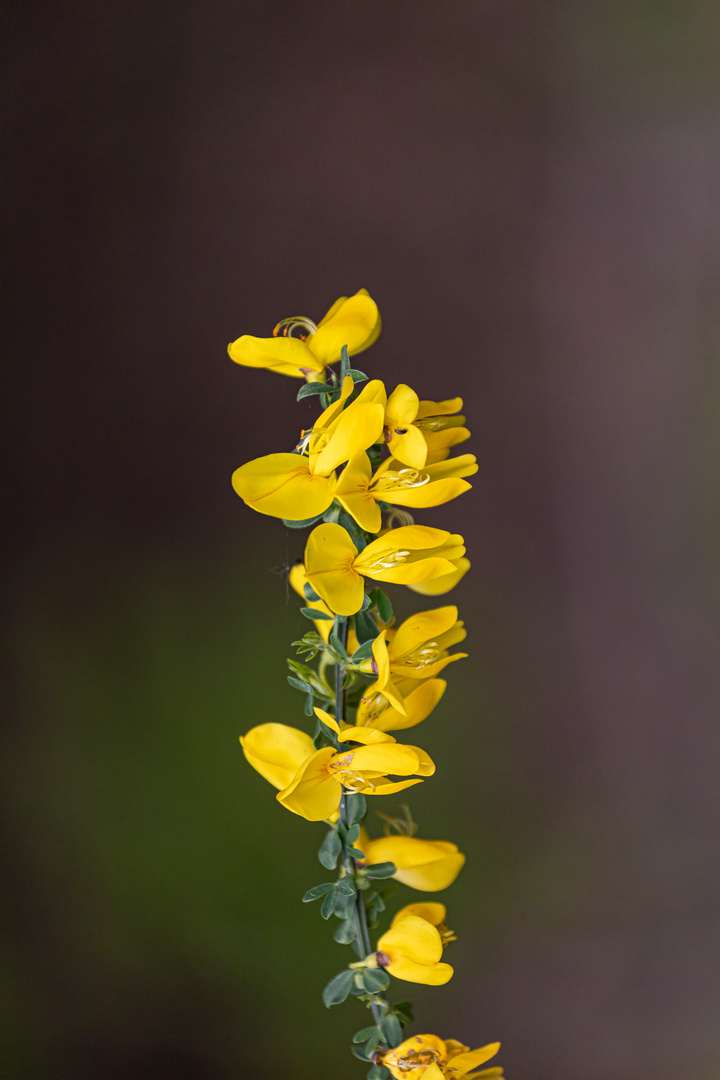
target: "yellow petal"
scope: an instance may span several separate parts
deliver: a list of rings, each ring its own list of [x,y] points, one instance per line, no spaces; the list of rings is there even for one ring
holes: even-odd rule
[[[354,753],[352,764],[352,770],[370,774],[375,773],[381,776],[388,774],[404,776],[416,773],[421,763],[416,750],[393,742],[374,743],[370,745],[360,746]]]
[[[378,690],[402,716],[406,713],[406,708],[402,697],[397,691],[391,679],[390,660],[386,639],[387,631],[383,630],[373,642],[372,651],[378,674],[376,685]]]
[[[497,1054],[501,1045],[498,1041],[478,1049],[457,1055],[452,1057],[452,1067],[461,1073],[466,1073],[484,1063]]]
[[[428,508],[445,504],[471,488],[470,484],[464,479],[452,478],[442,478],[421,486],[392,489],[377,496],[394,505],[405,506],[419,508]]]
[[[456,560],[453,570],[447,574],[428,581],[408,584],[409,588],[422,595],[443,595],[455,587],[464,576],[470,568],[471,564],[469,560],[463,557]]]
[[[390,429],[390,437],[388,441],[388,445],[394,457],[406,465],[419,470],[423,469],[426,463],[428,450],[424,435],[416,426],[410,425],[406,428],[398,425]]]
[[[317,751],[305,761],[292,780],[276,797],[280,803],[293,812],[311,821],[319,821],[330,817],[339,807],[341,796],[341,787],[332,777],[328,771],[328,765],[334,754],[333,748],[329,747]]]
[[[420,401],[418,407],[416,418],[420,419],[432,416],[438,416],[457,413],[461,411],[463,407],[463,399],[459,397],[446,400],[440,402],[426,401]]]
[[[471,454],[464,454],[432,464],[426,464],[424,471],[430,476],[431,481],[451,477],[464,477],[473,475],[478,471],[478,467],[475,455]]]
[[[236,492],[247,504],[260,513],[293,520],[302,520],[322,514],[333,501],[336,484],[335,476],[315,476],[310,473],[307,458],[297,454],[274,454],[252,460],[234,471],[231,481]]]
[[[314,751],[312,739],[303,731],[278,723],[269,723],[255,727],[240,739],[244,754],[249,763],[267,780],[277,788],[282,789],[289,784],[302,764]]]
[[[372,780],[373,785],[373,789],[364,789],[363,795],[382,795],[393,794],[412,786],[424,782],[421,778],[401,781],[393,781],[382,779]]]
[[[438,1036],[428,1034],[414,1036],[404,1041],[397,1047],[388,1051],[383,1057],[383,1063],[397,1080],[437,1080],[430,1072],[430,1067],[437,1068],[437,1064],[444,1065],[447,1059],[445,1044]],[[421,1063],[416,1069],[408,1065],[408,1055]],[[442,1080],[442,1073],[438,1072],[437,1077]],[[428,1062],[432,1062],[433,1066],[428,1066]]]
[[[450,573],[454,564],[449,560],[441,557],[428,557],[418,561],[377,569],[371,573],[367,571],[365,573],[376,580],[408,585],[433,579]]]
[[[390,929],[382,935],[377,944],[378,951],[386,952],[393,962],[402,958],[424,965],[435,965],[441,960],[443,952],[443,944],[439,933],[434,924],[417,915],[406,915],[400,919],[394,919]]]
[[[307,343],[314,356],[323,364],[335,363],[340,357],[342,346],[347,345],[349,354],[353,355],[368,347],[376,338],[378,333],[379,314],[376,304],[366,292],[362,291],[341,303],[336,302],[318,326],[317,332],[309,338]]]
[[[444,923],[446,916],[446,906],[440,903],[428,902],[420,902],[408,905],[398,911],[394,917],[391,924],[392,929],[396,924],[409,917],[419,918],[429,923],[434,927]]]
[[[386,733],[377,729],[370,727],[362,727],[349,726],[342,729],[340,736],[342,742],[347,743],[375,744],[384,743],[395,742],[394,738]]]
[[[418,747],[413,746],[407,748],[414,751],[418,758],[419,764],[415,771],[419,776],[430,776],[434,774],[436,770],[436,766],[430,757],[425,751]]]
[[[377,692],[377,683],[369,688],[358,707],[356,723],[383,731],[403,730],[417,725],[429,716],[440,700],[448,684],[442,679],[429,679],[419,684],[414,680],[409,684],[415,687],[408,693],[395,684],[403,699],[406,714],[404,715],[390,705],[378,712],[375,696]]]
[[[376,533],[380,530],[382,523],[381,513],[374,498],[367,492],[372,473],[370,460],[364,451],[351,458],[340,476],[336,492],[336,498],[357,522],[364,531]]]
[[[325,447],[311,463],[313,472],[327,475],[340,465],[375,443],[382,432],[384,412],[381,403],[362,403],[354,402],[343,412],[334,425],[329,441]]]
[[[451,448],[470,438],[471,434],[466,427],[452,427],[438,432],[427,431],[423,432],[427,446],[427,453],[426,466],[442,461],[448,457]]]
[[[437,638],[456,624],[459,611],[455,605],[448,605],[439,608],[416,613],[404,621],[398,629],[393,639],[390,651],[391,662],[398,660],[407,654],[412,653],[426,642]]]
[[[425,1069],[422,1075],[422,1080],[443,1080],[444,1075],[438,1065],[434,1062]]]
[[[394,878],[419,891],[433,892],[443,890],[453,883],[465,862],[465,857],[454,844],[441,841],[427,841],[408,836],[388,836],[369,841],[362,847],[369,865],[379,862],[393,862],[397,868]]]
[[[293,337],[281,337],[261,338],[244,335],[228,346],[228,353],[233,361],[244,366],[267,368],[286,375],[303,378],[306,371],[323,372],[324,365],[310,349],[308,343]]]
[[[388,399],[386,410],[388,427],[393,428],[408,428],[416,418],[419,405],[418,395],[406,384],[399,384]]]
[[[342,615],[355,614],[362,606],[364,595],[363,579],[354,568],[353,563],[358,551],[346,530],[336,523],[324,523],[313,530],[308,539],[305,552],[305,570],[311,586],[326,603],[332,612]]]
[[[332,730],[338,734],[340,733],[340,728],[334,717],[330,714],[318,707],[314,707],[314,711],[317,717],[321,720]]]
[[[324,432],[331,428],[334,423],[338,420],[344,409],[345,403],[352,393],[354,389],[354,382],[350,376],[347,376],[343,379],[340,396],[338,400],[330,404],[320,415],[315,422],[312,429],[315,437],[310,442],[311,450],[315,440]]]

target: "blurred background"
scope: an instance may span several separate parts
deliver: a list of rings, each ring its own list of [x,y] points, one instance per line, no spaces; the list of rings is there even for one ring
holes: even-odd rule
[[[302,536],[249,511],[230,489],[230,472],[249,458],[286,448],[313,412],[290,379],[232,365],[225,344],[245,332],[264,336],[285,315],[320,317],[337,297],[366,286],[381,307],[385,330],[359,366],[391,386],[406,380],[427,399],[463,395],[480,467],[472,493],[419,519],[464,533],[474,568],[450,599],[468,623],[470,660],[452,667],[448,694],[417,740],[440,762],[436,778],[410,793],[421,837],[456,840],[469,856],[464,872],[447,894],[456,976],[446,989],[402,987],[416,1004],[417,1027],[477,1045],[500,1038],[508,1080],[716,1080],[720,1072],[720,873],[718,869],[720,420],[720,125],[718,6],[708,0],[610,0],[600,3],[516,0],[365,0],[361,2],[74,0],[58,5],[6,3],[4,236],[9,250],[4,343],[6,725],[3,732],[0,1077],[7,1080],[224,1080],[363,1076],[346,1045],[365,1017],[356,1003],[327,1013],[318,996],[342,956],[315,908],[298,901],[323,872],[314,857],[323,832],[278,807],[272,789],[243,762],[237,735],[268,719],[302,725],[301,700],[285,683],[285,656],[303,624],[283,573],[302,550]],[[419,598],[392,588],[400,612],[417,611]]]

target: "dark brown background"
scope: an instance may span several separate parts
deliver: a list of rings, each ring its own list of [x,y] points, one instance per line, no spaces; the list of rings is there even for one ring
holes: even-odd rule
[[[391,384],[407,380],[426,398],[463,395],[480,467],[471,496],[422,518],[464,532],[474,567],[456,598],[470,627],[471,659],[423,741],[443,767],[417,798],[424,834],[458,839],[472,858],[448,902],[457,914],[456,977],[446,990],[414,993],[421,1027],[476,1044],[500,1037],[509,1080],[717,1080],[720,1068],[718,525],[720,520],[718,334],[720,152],[717,5],[707,2],[530,3],[513,0],[180,3],[92,1],[52,5],[6,4],[5,233],[10,253],[4,350],[10,718],[6,735],[5,938],[1,991],[6,1028],[0,1074],[17,1080],[361,1076],[343,1047],[355,1020],[323,1012],[316,991],[338,962],[316,917],[295,902],[312,880],[313,837],[284,817],[237,753],[236,735],[264,715],[301,722],[282,676],[285,641],[298,627],[276,572],[299,553],[299,538],[245,510],[228,485],[230,471],[248,458],[285,447],[306,419],[290,380],[232,366],[224,345],[242,333],[266,334],[285,315],[320,317],[336,296],[366,286],[382,308],[384,334],[360,366]]]

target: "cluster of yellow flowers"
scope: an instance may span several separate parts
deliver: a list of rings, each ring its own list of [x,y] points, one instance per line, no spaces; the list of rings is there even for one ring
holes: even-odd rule
[[[366,796],[394,794],[433,775],[436,765],[422,748],[398,743],[390,732],[414,727],[429,716],[446,690],[441,671],[467,654],[448,651],[467,636],[455,605],[416,613],[396,628],[389,597],[371,582],[404,584],[421,595],[441,595],[454,588],[469,568],[462,537],[434,527],[415,524],[407,509],[437,507],[471,488],[466,479],[478,470],[474,454],[450,457],[452,448],[469,438],[460,398],[425,402],[405,383],[391,391],[350,366],[349,357],[371,346],[381,330],[377,306],[365,289],[350,297],[341,297],[318,324],[302,316],[281,321],[270,338],[242,337],[228,346],[232,360],[307,380],[297,398],[320,397],[323,410],[310,428],[301,431],[294,452],[267,455],[244,464],[233,473],[233,488],[247,505],[294,528],[311,527],[303,560],[290,571],[290,584],[308,606],[301,610],[316,628],[296,643],[299,654],[320,655],[318,670],[289,659],[291,684],[306,693],[305,713],[315,718],[315,735],[275,721],[256,726],[240,739],[246,759],[278,792],[277,801],[296,814],[330,827],[318,857],[328,869],[340,862],[339,880],[310,889],[305,900],[323,898],[322,914],[342,919],[335,940],[352,945],[359,959],[331,981],[322,996],[329,1007],[354,994],[371,1009],[376,1024],[357,1033],[354,1054],[371,1065],[369,1080],[391,1076],[404,1080],[460,1080],[496,1053],[499,1043],[472,1052],[460,1043],[425,1034],[402,1041],[402,1026],[410,1019],[409,1005],[392,1006],[383,993],[392,978],[438,986],[452,978],[453,968],[443,960],[444,948],[455,936],[445,927],[445,905],[423,902],[402,907],[372,950],[367,925],[375,925],[389,893],[372,883],[390,877],[422,892],[443,890],[456,879],[466,859],[454,843],[419,839],[406,807],[406,819],[387,819],[386,835],[371,840],[365,829]],[[501,1076],[502,1069],[489,1069],[471,1077]],[[339,377],[330,366],[341,362]]]

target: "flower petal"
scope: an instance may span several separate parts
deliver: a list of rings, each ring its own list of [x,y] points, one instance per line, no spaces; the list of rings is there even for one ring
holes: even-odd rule
[[[499,1042],[495,1042],[478,1049],[457,1055],[451,1059],[453,1067],[461,1073],[466,1073],[489,1060],[498,1053],[501,1045]]]
[[[419,902],[413,904],[407,905],[398,911],[394,917],[391,924],[391,929],[404,919],[410,917],[414,917],[422,919],[429,923],[434,927],[444,923],[446,916],[446,907],[442,903],[430,902]]]
[[[233,488],[246,504],[260,513],[293,520],[301,520],[319,515],[327,509],[333,501],[336,484],[335,476],[319,476],[310,474],[307,458],[297,454],[273,454],[252,460],[235,470],[232,477]]]
[[[447,683],[440,679],[428,679],[418,685],[413,679],[415,686],[409,693],[402,693],[406,716],[390,705],[378,713],[374,697],[378,690],[377,683],[370,687],[361,701],[357,713],[356,722],[383,731],[403,730],[417,725],[430,715],[445,691]],[[371,718],[367,719],[369,713]]]
[[[363,290],[341,303],[336,302],[318,326],[317,332],[309,338],[307,343],[314,356],[323,364],[335,363],[340,357],[342,346],[346,344],[350,355],[360,352],[375,340],[379,332],[379,315],[377,306],[367,292]]]
[[[281,789],[289,784],[304,761],[314,753],[313,742],[309,735],[298,729],[279,723],[267,723],[253,728],[244,736],[240,736],[240,742],[246,759],[259,773],[275,787]]]
[[[362,606],[364,591],[362,578],[354,568],[353,563],[358,551],[346,530],[336,523],[324,523],[313,530],[308,539],[305,552],[305,567],[308,580],[313,588],[327,604],[331,611],[341,615],[355,614]]]
[[[394,457],[406,465],[416,469],[421,469],[426,465],[428,449],[424,434],[413,424],[405,428],[397,426],[390,429],[389,447]]]
[[[373,788],[362,791],[364,795],[382,795],[393,794],[412,786],[424,782],[422,778],[399,781],[392,781],[385,779],[372,780]]]
[[[260,338],[247,335],[243,335],[228,346],[228,353],[233,361],[244,366],[271,369],[279,373],[300,378],[305,377],[305,371],[322,372],[325,366],[309,348],[308,343],[293,337],[281,337]]]
[[[312,468],[315,473],[329,474],[339,465],[347,461],[376,442],[382,432],[384,411],[380,403],[354,403],[343,412],[335,423],[328,443],[312,463]]]
[[[328,771],[328,765],[335,752],[330,746],[317,751],[305,761],[292,780],[276,797],[279,802],[293,812],[311,821],[319,821],[330,817],[339,807],[341,796],[341,786],[332,777]]]
[[[401,624],[392,640],[390,647],[390,657],[391,663],[414,651],[427,642],[438,637],[453,627],[458,620],[458,608],[454,605],[448,605],[435,609],[419,612],[411,616]]]
[[[387,400],[386,412],[387,416],[387,424],[391,429],[400,428],[408,428],[416,418],[419,405],[418,395],[406,384],[399,384]]]
[[[382,935],[377,944],[378,951],[386,952],[392,961],[405,958],[418,964],[429,965],[437,964],[443,956],[443,946],[440,934],[433,923],[417,915],[407,915],[402,918],[393,920],[391,928]]]
[[[388,774],[404,776],[415,774],[421,762],[415,749],[397,743],[391,742],[361,746],[354,753],[352,764],[352,770],[364,773],[375,773],[380,776]]]
[[[438,402],[430,401],[420,401],[418,407],[416,418],[420,419],[432,416],[437,416],[457,413],[461,411],[463,407],[463,399],[459,397]]]
[[[415,592],[424,595],[443,595],[455,587],[464,576],[470,568],[471,564],[467,558],[462,557],[456,560],[450,560],[455,564],[452,571],[434,579],[423,582],[407,583],[409,588]]]

